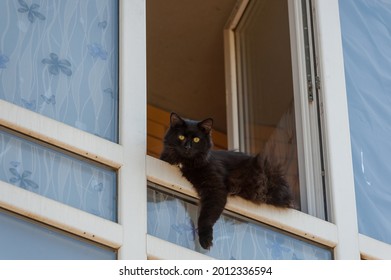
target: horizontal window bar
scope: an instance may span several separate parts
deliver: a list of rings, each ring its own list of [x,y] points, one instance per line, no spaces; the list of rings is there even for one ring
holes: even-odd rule
[[[20,132],[27,135],[46,142],[53,145],[107,165],[119,169],[123,164],[123,147],[110,141],[62,123],[0,99],[0,125]]]

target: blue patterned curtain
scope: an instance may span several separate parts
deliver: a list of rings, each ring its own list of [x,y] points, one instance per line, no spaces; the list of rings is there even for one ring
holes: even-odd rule
[[[361,233],[387,243],[391,244],[391,166],[390,162],[391,156],[391,70],[391,2],[378,0],[339,0],[346,83],[348,102],[354,175],[359,231]]]
[[[88,161],[79,159],[72,156],[33,142],[10,133],[0,130],[0,180],[10,183],[16,186],[63,203],[109,220],[117,221],[117,198],[116,175],[115,171],[93,163]]]
[[[114,0],[0,0],[0,98],[36,112],[112,141],[118,142],[118,1]]]

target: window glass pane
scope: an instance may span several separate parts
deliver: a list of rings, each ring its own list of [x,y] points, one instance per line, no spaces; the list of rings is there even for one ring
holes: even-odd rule
[[[69,205],[82,210],[113,221],[117,220],[117,201],[116,172],[100,165],[94,164],[89,161],[80,159],[17,136],[0,129],[0,180],[7,182],[22,188]]]
[[[62,232],[48,227],[41,224],[30,221],[5,211],[0,211],[0,260],[17,260],[36,259],[40,260],[49,259],[116,259],[116,253],[114,249],[107,248]]]
[[[0,8],[0,98],[75,127],[115,142],[118,140],[118,6],[118,1],[110,0],[18,0],[1,0]]]
[[[198,238],[196,230],[198,211],[198,206],[173,195],[162,192],[155,189],[148,188],[148,233],[154,236],[219,259],[332,259],[331,251],[322,247],[302,240],[291,235],[285,234],[270,227],[259,223],[253,223],[228,213],[223,214],[214,226],[214,244],[209,251],[202,249],[198,242]]]
[[[235,33],[235,45],[237,56],[239,125],[240,149],[245,152],[252,154],[262,153],[275,159],[282,165],[286,178],[294,193],[297,207],[301,206],[300,199],[297,146],[296,137],[294,102],[289,26],[289,21],[287,1],[273,1],[251,1],[240,21]]]
[[[369,0],[349,1],[339,0],[346,82],[351,138],[354,176],[359,228],[360,233],[391,244],[391,167],[390,163],[391,153],[391,147],[390,143],[391,135],[391,50],[391,3],[387,1]]]

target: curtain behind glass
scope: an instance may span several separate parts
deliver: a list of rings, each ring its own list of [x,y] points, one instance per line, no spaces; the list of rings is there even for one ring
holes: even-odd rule
[[[391,118],[391,1],[357,0],[353,1],[339,0],[343,46],[350,126],[353,163],[359,229],[360,233],[391,244]]]
[[[117,174],[113,169],[94,163],[57,149],[37,143],[30,139],[21,137],[3,130],[2,131],[0,126],[0,180],[7,182],[13,185],[71,206],[109,220],[113,221],[117,221]]]
[[[118,1],[110,0],[0,0],[0,98],[75,127],[115,142],[118,140]]]
[[[198,207],[194,204],[169,194],[164,193],[148,187],[148,233],[157,237],[218,259],[228,259],[232,260],[241,259],[331,259],[332,255],[331,250],[306,241],[289,234],[279,231],[268,226],[238,217],[226,213],[222,215],[214,226],[214,244],[210,250],[205,250],[199,245],[196,228],[198,213]],[[148,184],[154,187],[154,184],[150,183]]]

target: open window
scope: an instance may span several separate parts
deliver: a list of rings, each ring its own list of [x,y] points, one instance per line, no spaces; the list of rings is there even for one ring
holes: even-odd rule
[[[288,181],[294,192],[297,208],[307,213],[327,220],[327,213],[325,199],[324,171],[322,160],[319,108],[311,22],[311,16],[307,1],[227,1],[209,5],[219,7],[214,10],[208,5],[186,4],[174,1],[170,4],[151,0],[147,4],[149,14],[147,19],[148,57],[148,154],[157,158],[162,150],[162,138],[168,127],[169,111],[175,111],[187,118],[200,119],[211,117],[215,119],[215,127],[214,136],[215,148],[240,150],[251,154],[264,153],[282,165]],[[200,17],[205,20],[194,25],[195,20]],[[178,21],[182,22],[180,26],[172,24]],[[179,9],[184,12],[176,13]]]
[[[167,128],[169,121],[169,114],[172,110],[184,117],[194,119],[202,119],[213,116],[214,121],[214,143],[216,148],[227,149],[226,100],[224,66],[223,28],[237,0],[221,0],[202,3],[195,1],[169,1],[147,0],[147,61],[148,143],[148,154],[153,156],[158,157],[162,149],[162,138]]]
[[[321,127],[314,51],[309,1],[278,1],[264,0],[260,1],[236,0],[213,1],[201,5],[197,2],[171,1],[167,2],[148,0],[147,5],[147,102],[147,148],[148,152],[147,173],[149,182],[148,201],[148,234],[206,254],[193,242],[197,212],[192,208],[196,194],[175,168],[157,160],[163,146],[162,139],[169,125],[169,113],[174,111],[186,118],[197,119],[212,117],[216,120],[213,134],[215,148],[240,150],[251,154],[264,153],[280,163],[294,192],[298,210],[311,215],[311,221],[317,221],[314,217],[328,220],[325,199],[324,169],[322,164]],[[223,220],[233,223],[232,214],[239,214],[241,223],[268,220],[269,225],[280,227],[279,218],[272,222],[266,217],[274,211],[260,214],[259,206],[254,207],[234,201],[233,206],[228,202],[226,215],[219,225],[229,235],[220,237],[228,240],[241,229],[230,230]],[[162,227],[162,218],[164,214],[166,227]],[[247,245],[234,240],[232,244]],[[283,244],[288,239],[279,239]],[[218,257],[229,258],[228,254]],[[292,254],[283,256],[290,259]],[[211,256],[217,257],[214,253],[210,251]]]

